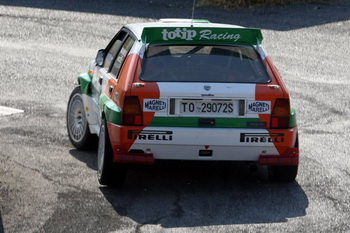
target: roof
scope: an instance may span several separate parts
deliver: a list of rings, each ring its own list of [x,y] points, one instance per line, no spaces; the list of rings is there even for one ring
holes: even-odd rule
[[[245,44],[257,44],[262,42],[262,37],[260,29],[248,28],[236,25],[212,23],[207,20],[175,19],[162,19],[157,22],[126,24],[124,27],[130,30],[136,35],[137,39],[145,43],[191,43],[195,42],[212,43],[222,43]]]

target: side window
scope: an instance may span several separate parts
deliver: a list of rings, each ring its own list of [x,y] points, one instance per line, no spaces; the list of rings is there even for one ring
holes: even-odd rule
[[[103,67],[107,70],[109,70],[112,63],[115,59],[116,56],[122,45],[122,43],[126,35],[126,32],[122,31],[121,31],[117,37],[117,38],[114,43],[109,49],[104,62]]]
[[[111,70],[111,74],[112,74],[117,77],[118,74],[120,69],[126,58],[130,50],[134,43],[134,39],[130,37],[128,37],[120,50],[118,54],[116,59],[115,60],[113,66]]]

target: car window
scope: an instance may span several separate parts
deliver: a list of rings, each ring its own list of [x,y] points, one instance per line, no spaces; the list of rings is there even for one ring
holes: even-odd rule
[[[259,55],[252,46],[236,46],[190,45],[150,45],[147,50],[143,64],[142,70],[141,79],[145,81],[186,82],[216,82],[239,83],[268,83],[270,78],[262,61]]]
[[[117,57],[114,62],[113,66],[111,70],[111,73],[117,77],[120,69],[125,60],[131,48],[134,43],[135,40],[133,38],[129,37],[128,37],[120,50],[117,56]]]
[[[112,63],[115,60],[116,56],[122,45],[122,43],[126,35],[126,32],[122,31],[118,34],[118,35],[115,41],[108,51],[104,62],[103,67],[107,70],[109,70]]]

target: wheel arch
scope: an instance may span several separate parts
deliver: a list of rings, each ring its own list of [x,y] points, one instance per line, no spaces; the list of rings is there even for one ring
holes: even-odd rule
[[[101,109],[101,120],[103,116],[104,116],[107,121],[112,123],[115,124],[121,124],[122,122],[122,111],[120,107],[106,95],[102,94],[100,98],[101,104],[102,104]]]
[[[91,96],[92,92],[91,91],[91,86],[92,80],[90,74],[86,72],[79,74],[78,78],[78,84],[80,85],[82,94],[87,94],[85,95]]]

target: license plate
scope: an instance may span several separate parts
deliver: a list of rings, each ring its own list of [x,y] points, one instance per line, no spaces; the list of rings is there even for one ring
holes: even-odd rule
[[[191,100],[183,100],[181,101],[180,102],[180,113],[184,115],[190,115],[194,114],[199,115],[233,115],[234,113],[234,102],[232,101],[219,101]]]

